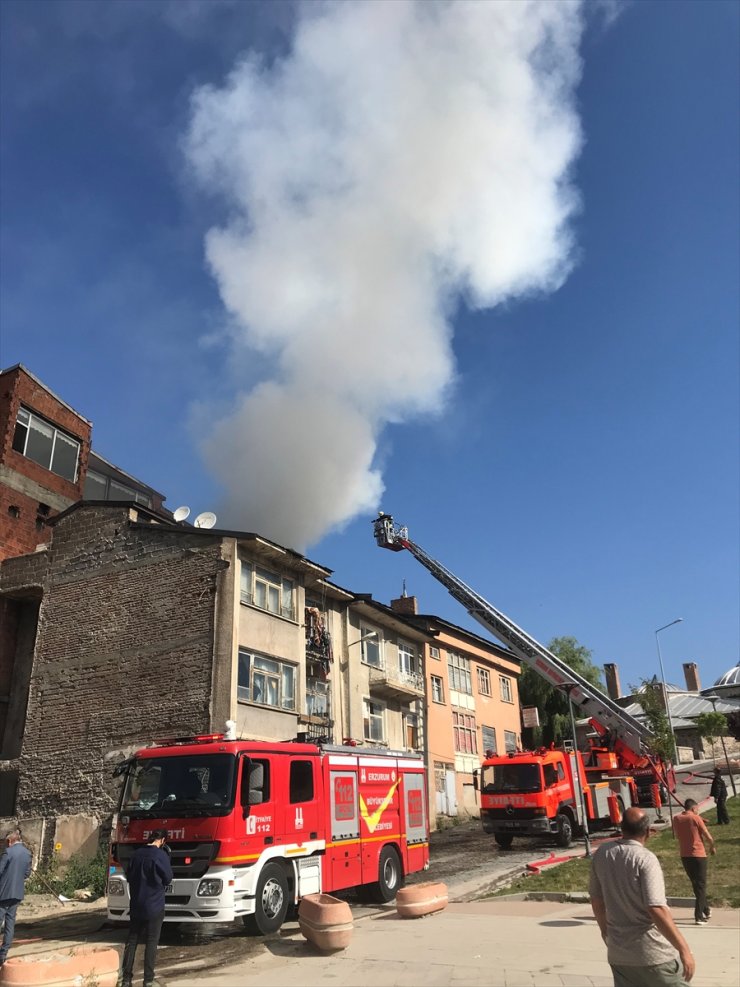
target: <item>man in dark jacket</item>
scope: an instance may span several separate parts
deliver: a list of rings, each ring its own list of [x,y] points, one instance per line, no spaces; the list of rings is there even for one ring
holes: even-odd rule
[[[155,958],[165,912],[165,889],[172,881],[173,875],[168,854],[163,848],[167,837],[167,830],[157,829],[150,834],[147,845],[138,849],[133,855],[127,869],[130,897],[130,929],[123,956],[122,970],[119,982],[120,987],[131,987],[136,950],[139,942],[143,940],[145,944],[144,975],[144,987],[153,987],[156,983],[154,976]]]
[[[715,799],[717,811],[717,825],[728,824],[730,821],[726,806],[727,794],[727,787],[722,776],[721,768],[717,767],[714,770],[714,775],[709,795]]]
[[[17,908],[25,893],[25,882],[31,872],[32,859],[30,851],[22,844],[20,831],[16,829],[9,832],[6,837],[7,849],[0,859],[0,924],[4,924],[3,942],[0,946],[0,967],[4,964],[13,939]]]

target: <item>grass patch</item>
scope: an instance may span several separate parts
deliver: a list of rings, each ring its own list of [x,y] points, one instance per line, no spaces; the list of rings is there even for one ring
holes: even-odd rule
[[[76,890],[88,889],[96,896],[101,896],[105,892],[108,868],[108,857],[107,850],[100,849],[94,858],[84,858],[74,855],[66,865],[60,865],[55,857],[46,867],[33,872],[26,883],[26,893],[49,893],[49,885],[58,894],[71,897]]]
[[[712,905],[740,908],[740,869],[737,865],[740,855],[740,813],[736,812],[732,815],[730,825],[718,827],[714,824],[715,814],[713,810],[704,816],[717,848],[717,854],[709,857],[707,888]],[[547,870],[543,874],[519,878],[507,887],[487,897],[518,893],[557,892],[588,892],[590,864],[588,860],[578,858]],[[667,896],[693,898],[693,893],[678,853],[678,845],[670,830],[666,830],[651,837],[646,846],[659,858],[665,878]]]

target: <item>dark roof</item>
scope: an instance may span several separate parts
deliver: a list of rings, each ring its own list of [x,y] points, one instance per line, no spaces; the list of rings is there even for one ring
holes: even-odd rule
[[[377,612],[385,619],[406,627],[420,635],[428,637],[434,637],[435,633],[427,628],[414,623],[409,619],[410,615],[403,614],[384,604],[373,599],[372,594],[364,593],[353,593],[355,603],[364,605]]]
[[[483,647],[495,649],[508,659],[521,664],[521,660],[511,650],[504,645],[483,637],[474,632],[432,614],[418,614],[414,615],[408,615],[410,620],[432,623],[452,634],[463,636]]]
[[[49,524],[54,525],[77,510],[89,507],[113,509],[132,508],[140,515],[144,515],[152,520],[131,522],[133,527],[145,528],[153,532],[166,532],[216,538],[216,539],[231,538],[246,541],[258,541],[278,552],[289,556],[295,561],[316,569],[323,575],[328,576],[333,571],[312,561],[296,551],[280,545],[256,533],[227,529],[201,528],[181,522],[174,522],[170,515],[147,507],[135,501],[117,501],[79,500],[59,514],[49,520]]]

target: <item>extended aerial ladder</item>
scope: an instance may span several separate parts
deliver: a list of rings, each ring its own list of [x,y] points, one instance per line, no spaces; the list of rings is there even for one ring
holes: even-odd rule
[[[408,550],[449,592],[467,611],[470,615],[505,645],[518,657],[554,686],[570,696],[571,701],[593,721],[604,742],[608,739],[609,746],[618,753],[624,766],[650,766],[659,777],[659,771],[648,749],[653,735],[635,718],[522,629],[411,540],[406,527],[395,527],[392,515],[380,513],[374,524],[374,535],[378,546],[395,551]]]

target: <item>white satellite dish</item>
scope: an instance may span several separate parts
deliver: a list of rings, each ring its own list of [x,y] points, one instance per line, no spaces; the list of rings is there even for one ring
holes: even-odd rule
[[[211,512],[203,512],[196,517],[194,523],[195,527],[202,528],[212,528],[215,524],[217,520],[217,516]]]
[[[190,507],[184,505],[177,508],[174,513],[173,517],[176,522],[184,521],[190,514]]]

